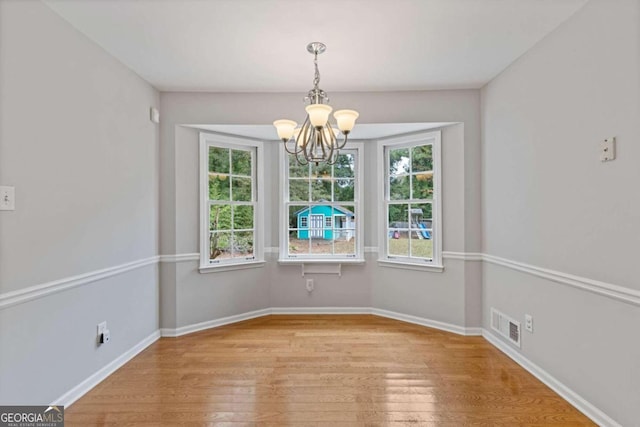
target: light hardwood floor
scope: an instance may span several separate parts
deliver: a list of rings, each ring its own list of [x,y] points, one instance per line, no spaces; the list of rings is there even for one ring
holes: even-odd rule
[[[582,426],[595,424],[481,337],[466,337],[371,315],[320,316],[274,315],[221,327],[178,338],[164,338],[155,343],[71,406],[65,413],[67,426],[145,425],[151,426],[248,425],[354,426],[363,425],[461,426],[468,425]]]

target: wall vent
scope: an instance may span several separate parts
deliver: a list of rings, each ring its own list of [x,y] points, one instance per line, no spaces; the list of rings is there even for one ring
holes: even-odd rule
[[[491,328],[520,348],[520,323],[494,308],[491,308]]]

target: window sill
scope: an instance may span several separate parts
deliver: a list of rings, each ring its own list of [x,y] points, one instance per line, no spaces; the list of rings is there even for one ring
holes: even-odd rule
[[[212,273],[228,271],[258,268],[264,267],[266,263],[265,261],[252,261],[252,262],[232,264],[207,265],[199,267],[199,273]]]
[[[440,273],[444,271],[444,265],[422,264],[405,262],[385,260],[378,260],[378,265],[384,267],[396,268],[401,269],[422,271],[426,271]]]

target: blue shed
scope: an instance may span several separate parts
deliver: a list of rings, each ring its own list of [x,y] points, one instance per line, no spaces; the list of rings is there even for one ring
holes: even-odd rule
[[[306,239],[313,238],[331,240],[336,240],[340,239],[349,240],[354,237],[355,229],[355,217],[353,212],[341,207],[325,205],[317,205],[304,208],[297,212],[297,235],[298,239]]]

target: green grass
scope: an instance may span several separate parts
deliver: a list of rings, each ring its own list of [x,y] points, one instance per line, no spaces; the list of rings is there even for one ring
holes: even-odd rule
[[[431,240],[413,238],[410,242],[411,244],[411,257],[432,258],[433,254],[433,241]],[[390,238],[388,241],[388,246],[389,254],[393,256],[409,256],[409,245],[408,238],[402,238],[396,239]]]

